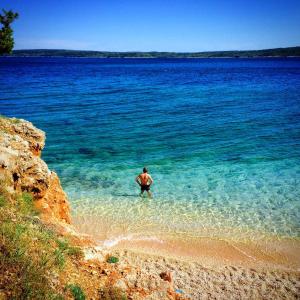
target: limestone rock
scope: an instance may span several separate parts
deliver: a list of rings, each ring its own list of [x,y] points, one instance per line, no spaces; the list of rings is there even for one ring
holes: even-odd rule
[[[26,192],[30,193],[35,201],[36,207],[40,210],[42,217],[54,219],[68,223],[71,223],[69,204],[65,193],[62,188],[58,177],[56,173],[49,170],[47,165],[40,157],[41,151],[44,147],[45,143],[45,136],[44,132],[34,127],[32,123],[21,119],[8,118],[0,117],[0,182],[2,186],[6,185],[8,193],[22,192]]]
[[[118,279],[114,285],[115,288],[125,291],[127,290],[127,286],[124,280],[120,279],[119,280]]]

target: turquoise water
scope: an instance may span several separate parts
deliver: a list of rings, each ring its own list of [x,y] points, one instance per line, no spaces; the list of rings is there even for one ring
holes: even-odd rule
[[[95,233],[110,239],[129,236],[160,237],[167,235],[254,238],[272,235],[280,237],[300,237],[300,60],[296,59],[185,59],[170,60],[140,59],[20,58],[0,58],[0,110],[2,114],[28,119],[47,133],[47,144],[42,156],[49,166],[57,172],[68,195],[75,215],[83,226],[92,226]],[[154,180],[152,200],[138,198],[139,190],[134,181],[135,177],[146,164]]]

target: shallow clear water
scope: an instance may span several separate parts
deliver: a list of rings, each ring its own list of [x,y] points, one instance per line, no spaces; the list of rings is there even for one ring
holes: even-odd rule
[[[164,235],[209,236],[252,238],[274,235],[279,236],[300,237],[300,59],[181,59],[174,60],[49,58],[0,58],[0,113],[27,119],[47,132],[47,144],[42,156],[50,167],[57,172],[70,199],[74,212],[82,224],[94,224],[94,231],[109,238],[137,235],[160,237]],[[152,200],[138,198],[139,189],[133,180],[144,165],[148,166],[154,180]]]

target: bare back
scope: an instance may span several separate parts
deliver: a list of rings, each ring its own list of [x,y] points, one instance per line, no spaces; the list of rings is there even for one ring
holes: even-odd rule
[[[150,182],[151,180],[151,176],[147,173],[143,173],[139,175],[139,179],[140,179],[142,185],[147,185],[149,180]]]

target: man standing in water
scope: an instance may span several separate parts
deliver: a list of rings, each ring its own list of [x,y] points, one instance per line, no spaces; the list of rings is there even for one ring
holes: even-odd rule
[[[150,187],[153,182],[153,180],[150,174],[148,174],[148,171],[146,167],[143,168],[143,173],[139,174],[136,178],[135,181],[140,185],[141,189],[140,197],[141,196],[142,196],[145,190],[146,191],[147,191],[148,196],[151,198],[152,198],[152,195],[150,191]]]

